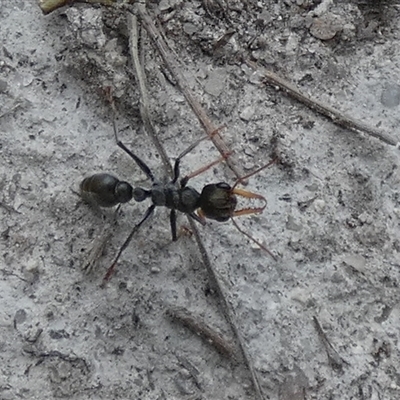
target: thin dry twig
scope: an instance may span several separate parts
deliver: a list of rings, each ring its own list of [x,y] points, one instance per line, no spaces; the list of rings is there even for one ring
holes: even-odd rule
[[[216,289],[222,305],[222,310],[225,317],[230,325],[232,330],[239,345],[245,363],[250,372],[253,383],[257,396],[260,400],[264,399],[255,369],[252,364],[251,359],[244,345],[245,342],[237,327],[234,316],[234,312],[223,291],[221,283],[219,282],[218,275],[212,265],[196,225],[192,218],[187,217],[193,233],[194,233],[196,242],[198,246],[203,263],[206,267],[209,277],[209,278]],[[166,155],[162,158],[163,162],[166,167],[171,165],[164,149],[156,135],[150,137],[153,143],[158,143],[156,147],[159,149],[160,153]],[[144,79],[144,74],[137,74],[138,79]],[[137,23],[135,19],[131,19],[131,23],[133,27]],[[132,41],[131,46],[137,46],[137,41]],[[142,108],[146,106],[145,102],[142,102]],[[138,86],[143,88],[143,83]],[[239,176],[244,176],[241,172]],[[201,111],[205,114],[204,110]]]
[[[156,27],[146,9],[144,4],[138,4],[133,11],[132,8],[127,8],[132,12],[137,11],[142,23],[164,61],[167,67],[201,124],[215,146],[221,154],[224,157],[231,152],[221,137],[219,133],[215,134],[217,128],[211,121],[206,112],[190,89],[189,85],[181,72],[177,63],[172,55],[172,51]],[[226,160],[226,163],[233,172],[239,178],[243,175],[243,171],[237,165],[234,158],[231,154]]]
[[[206,132],[220,153],[224,156],[231,153],[219,134],[214,133],[218,129],[214,126],[203,108],[190,90],[188,85],[175,62],[170,55],[171,51],[156,28],[145,8],[145,4],[140,4],[137,8],[143,24],[147,32],[154,42],[164,61]],[[209,277],[217,291],[222,304],[223,313],[228,321],[240,347],[243,358],[250,372],[253,383],[257,396],[260,400],[264,399],[256,371],[252,364],[251,359],[244,345],[245,341],[239,331],[236,324],[233,310],[224,293],[216,272],[211,263],[194,221],[188,217],[189,222],[199,248],[202,260],[208,272]],[[141,66],[137,48],[137,21],[133,17],[130,22],[132,27],[130,35],[130,40],[131,52],[142,96],[141,105],[142,118],[145,124],[145,127],[151,139],[161,156],[164,165],[168,171],[172,171],[172,167],[164,149],[159,140],[150,122],[146,127],[146,125],[150,120],[148,110],[147,92],[145,84],[144,70]],[[243,176],[243,172],[235,164],[233,158],[227,158],[227,164],[239,179]],[[57,8],[62,6],[62,0],[40,0],[41,3],[48,3],[53,1]],[[135,18],[135,12],[130,5],[129,10]],[[41,5],[42,11],[49,13],[56,8],[45,11]],[[63,4],[67,4],[66,0]]]
[[[338,353],[334,348],[328,339],[321,326],[317,318],[314,315],[313,319],[314,325],[317,332],[324,346],[330,363],[333,369],[340,371],[344,370],[343,369],[343,364],[350,364],[344,360]]]
[[[91,369],[89,364],[85,358],[80,357],[63,353],[57,350],[51,350],[47,352],[37,350],[32,346],[26,346],[23,350],[24,353],[28,354],[33,357],[38,358],[41,360],[48,359],[60,359],[67,362],[72,363],[70,364],[81,366],[84,373],[89,373]]]
[[[328,118],[337,125],[356,133],[364,133],[374,137],[390,145],[398,147],[400,146],[400,142],[387,133],[371,127],[340,112],[336,109],[317,100],[312,98],[301,92],[293,85],[281,77],[271,71],[262,68],[262,73],[267,83],[273,86],[278,86],[283,91],[293,98],[304,104],[311,109]],[[244,60],[246,64],[255,70],[261,70],[255,63],[248,60]]]
[[[108,6],[110,6],[114,4],[116,0],[38,0],[38,2],[39,6],[44,14],[48,14],[56,10],[57,9],[69,4],[81,2],[79,3],[92,3],[92,4],[96,3]]]
[[[171,307],[166,310],[166,315],[172,319],[179,322],[186,327],[204,339],[216,349],[220,353],[229,358],[235,358],[235,347],[233,343],[207,324],[199,316],[195,316],[183,307]]]
[[[137,78],[141,95],[140,98],[140,111],[145,128],[146,131],[160,155],[164,165],[171,176],[173,172],[172,167],[168,157],[157,137],[155,129],[151,121],[149,113],[149,100],[146,86],[145,73],[139,58],[138,43],[138,29],[137,18],[135,15],[131,15],[128,19],[129,39],[129,46],[131,55],[136,73]]]
[[[201,381],[199,377],[200,373],[198,369],[187,359],[184,357],[180,355],[175,353],[175,355],[179,363],[188,371],[194,382],[197,387],[202,391],[204,391],[204,389]]]
[[[221,284],[217,273],[213,267],[207,252],[201,239],[195,223],[192,219],[189,219],[190,224],[194,234],[197,244],[199,248],[203,263],[206,267],[210,280],[217,292],[218,296],[222,303],[222,310],[226,319],[230,325],[233,332],[238,343],[245,363],[250,372],[254,388],[258,399],[263,400],[264,398],[261,387],[259,382],[257,373],[254,367],[250,356],[245,346],[245,342],[237,326],[235,315],[232,307],[228,301]]]

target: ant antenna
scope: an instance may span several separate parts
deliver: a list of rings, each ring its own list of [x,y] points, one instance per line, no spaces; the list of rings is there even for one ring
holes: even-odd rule
[[[253,171],[248,174],[237,179],[232,188],[233,189],[240,183],[241,183],[246,180],[250,177],[254,175],[267,168],[278,161],[278,156],[271,161],[257,169]]]
[[[248,233],[241,228],[237,223],[233,217],[231,217],[231,220],[234,225],[239,232],[241,233],[258,246],[263,250],[269,254],[275,261],[277,261],[277,257],[260,242],[258,241]]]

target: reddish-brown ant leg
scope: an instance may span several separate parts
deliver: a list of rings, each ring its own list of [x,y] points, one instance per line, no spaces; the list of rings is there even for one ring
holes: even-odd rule
[[[227,159],[233,152],[227,152],[219,158],[203,167],[202,167],[181,179],[182,185],[186,185],[189,180],[190,179],[204,172],[214,166]],[[177,159],[179,160],[181,159],[195,148],[198,144],[204,140],[211,138],[215,135],[219,134],[219,132],[227,126],[223,125],[213,131],[210,135],[199,139],[191,145],[180,154]]]
[[[210,135],[206,136],[204,136],[193,143],[178,156],[177,159],[181,159],[182,158],[190,152],[202,142],[203,141],[212,138],[214,135],[219,134],[220,131],[225,128],[225,125],[222,125],[222,126],[214,130]]]
[[[185,176],[183,179],[184,180],[187,182],[190,179],[206,171],[215,165],[216,165],[222,162],[228,158],[232,153],[231,151],[230,153],[226,154],[223,156],[222,156],[216,160],[196,170],[190,174]]]
[[[113,263],[108,269],[106,273],[103,278],[102,282],[100,286],[102,288],[104,288],[112,275],[113,275],[115,269],[117,265],[117,261],[114,261]]]
[[[204,212],[203,212],[201,208],[199,208],[196,212],[196,213],[198,216],[204,223],[203,226],[206,222],[206,216]]]

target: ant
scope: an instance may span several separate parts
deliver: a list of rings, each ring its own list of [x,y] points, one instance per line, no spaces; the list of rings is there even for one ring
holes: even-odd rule
[[[130,150],[119,140],[116,121],[114,119],[113,123],[115,139],[118,146],[133,159],[138,166],[151,181],[152,185],[151,189],[146,189],[139,187],[134,188],[129,184],[107,173],[98,173],[84,179],[80,185],[81,197],[86,201],[101,207],[110,207],[128,202],[133,198],[137,202],[142,202],[149,198],[151,199],[151,204],[140,221],[133,227],[129,235],[119,250],[112,264],[107,271],[103,279],[103,283],[107,282],[111,276],[123,251],[127,248],[134,235],[145,221],[150,218],[157,206],[163,206],[170,209],[170,224],[173,242],[177,240],[177,229],[176,225],[177,211],[184,213],[201,224],[206,225],[206,218],[222,222],[232,220],[236,228],[275,259],[277,258],[268,249],[239,227],[232,217],[262,212],[266,206],[266,200],[264,196],[235,187],[248,178],[273,164],[276,160],[272,161],[258,169],[239,179],[231,186],[225,182],[214,183],[205,185],[200,193],[192,187],[187,185],[190,179],[220,162],[228,156],[223,156],[217,160],[180,179],[180,160],[208,136],[200,139],[185,150],[176,158],[173,170],[173,178],[168,183],[163,183],[157,180],[146,163]],[[262,207],[247,208],[236,210],[237,202],[237,195],[251,199],[259,199],[265,203]]]

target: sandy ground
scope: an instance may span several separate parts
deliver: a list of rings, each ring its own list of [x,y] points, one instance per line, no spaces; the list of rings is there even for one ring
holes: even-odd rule
[[[278,154],[281,162],[250,178],[246,189],[265,195],[269,204],[262,215],[238,217],[237,222],[278,256],[276,262],[236,230],[232,223],[210,222],[199,231],[235,317],[236,325],[257,375],[265,399],[400,399],[400,352],[398,339],[400,326],[399,257],[400,193],[399,150],[374,138],[342,129],[271,87],[264,85],[241,60],[243,56],[259,62],[298,86],[304,92],[400,140],[400,7],[397,1],[235,1],[229,2],[165,0],[148,4],[148,11],[161,26],[191,87],[216,125],[227,125],[222,135],[243,171],[250,172]],[[35,0],[1,0],[0,49],[0,151],[1,347],[0,399],[255,399],[250,374],[240,357],[228,359],[187,328],[169,319],[164,312],[171,307],[184,307],[230,339],[232,335],[193,238],[187,235],[172,243],[167,210],[161,208],[139,232],[122,256],[115,274],[104,289],[99,285],[115,254],[148,205],[131,202],[123,206],[103,256],[89,275],[81,269],[86,256],[112,219],[113,210],[97,211],[81,201],[76,192],[82,178],[95,172],[108,171],[135,185],[150,187],[143,173],[115,144],[112,128],[112,114],[103,92],[111,86],[117,99],[121,139],[148,163],[156,176],[166,176],[160,157],[143,129],[139,108],[139,94],[128,50],[126,13],[82,4],[43,16]],[[151,116],[159,138],[172,160],[205,132],[170,77],[150,39],[144,33],[141,43],[151,104]],[[218,153],[207,139],[182,160],[182,176],[219,157]],[[199,191],[207,182],[235,182],[234,174],[222,163],[190,181]],[[234,33],[225,46],[213,47],[231,29]],[[178,225],[188,225],[182,215]]]

